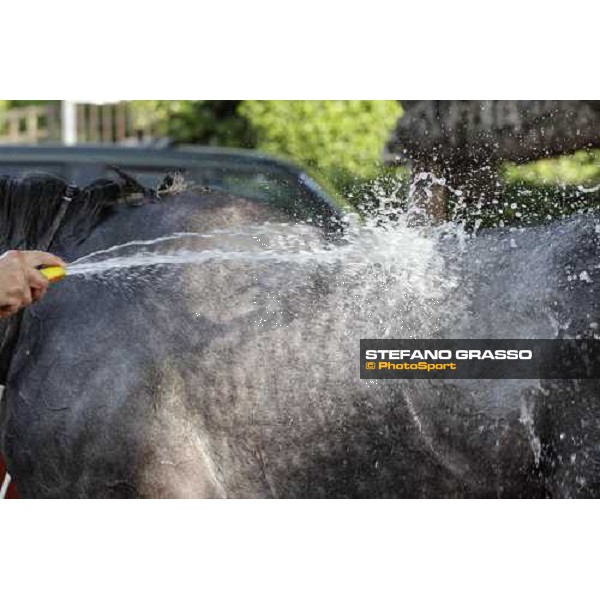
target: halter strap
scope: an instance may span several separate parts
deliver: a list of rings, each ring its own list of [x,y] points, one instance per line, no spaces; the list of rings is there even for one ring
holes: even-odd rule
[[[49,230],[42,242],[40,244],[41,250],[48,251],[63,221],[67,211],[71,203],[79,194],[79,187],[72,185],[68,185],[62,198],[62,201],[60,206]]]

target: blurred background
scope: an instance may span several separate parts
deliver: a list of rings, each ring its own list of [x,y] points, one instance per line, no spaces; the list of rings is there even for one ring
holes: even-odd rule
[[[161,100],[125,101],[94,100],[64,101],[1,100],[0,105],[0,156],[8,156],[13,148],[25,146],[72,146],[121,147],[151,151],[195,146],[255,150],[279,158],[291,160],[317,180],[332,195],[337,194],[362,211],[386,203],[405,207],[412,176],[418,171],[432,173],[452,189],[442,199],[444,216],[490,226],[535,222],[595,208],[599,205],[600,161],[600,114],[596,103],[585,102],[467,101],[366,101],[347,100],[299,101]]]

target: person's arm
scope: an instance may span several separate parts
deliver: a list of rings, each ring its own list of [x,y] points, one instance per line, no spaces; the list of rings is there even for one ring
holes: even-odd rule
[[[0,318],[11,316],[26,306],[41,299],[44,295],[49,284],[48,279],[36,268],[42,265],[49,266],[64,266],[64,262],[59,258],[49,253],[37,251],[16,251],[12,250],[0,256]]]

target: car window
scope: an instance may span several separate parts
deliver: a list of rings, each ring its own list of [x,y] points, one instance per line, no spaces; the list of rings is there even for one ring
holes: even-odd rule
[[[223,189],[235,195],[266,202],[276,203],[280,200],[291,200],[298,195],[302,195],[303,191],[298,187],[298,183],[290,178],[286,178],[275,173],[269,172],[245,171],[224,169],[222,170],[215,170],[210,173],[207,184],[212,187]]]
[[[288,214],[294,218],[302,221],[328,216],[331,209],[322,199],[310,191],[300,178],[290,172],[269,168],[256,167],[251,170],[238,168],[217,168],[196,173],[196,182],[249,199],[270,204]]]

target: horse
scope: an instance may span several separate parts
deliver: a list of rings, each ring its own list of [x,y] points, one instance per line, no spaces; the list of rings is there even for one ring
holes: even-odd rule
[[[358,378],[359,338],[394,337],[596,337],[598,324],[598,216],[589,214],[517,232],[494,230],[470,238],[412,228],[351,233],[333,241],[318,223],[304,223],[276,207],[210,189],[147,190],[129,178],[97,182],[75,192],[59,178],[37,177],[5,181],[0,186],[1,248],[47,248],[73,265],[73,275],[52,286],[45,298],[5,324],[0,365],[5,390],[0,413],[0,449],[23,497],[64,498],[135,498],[598,497],[600,488],[598,383],[594,380],[369,381]],[[89,275],[75,275],[75,266],[90,264]]]

